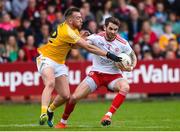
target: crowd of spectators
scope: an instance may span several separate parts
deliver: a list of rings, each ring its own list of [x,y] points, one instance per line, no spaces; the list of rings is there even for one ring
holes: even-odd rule
[[[0,63],[13,62],[21,62],[34,61],[37,55],[37,48],[42,45],[47,43],[50,34],[56,27],[60,23],[64,22],[63,12],[69,7],[75,6],[80,8],[84,20],[83,27],[84,30],[89,30],[90,33],[96,33],[102,31],[105,19],[111,16],[117,17],[121,23],[119,34],[124,38],[128,40],[135,52],[139,60],[166,59],[176,59],[180,58],[180,0],[0,0]],[[77,61],[92,60],[92,54],[82,49],[73,49],[69,54],[68,59],[72,61]]]

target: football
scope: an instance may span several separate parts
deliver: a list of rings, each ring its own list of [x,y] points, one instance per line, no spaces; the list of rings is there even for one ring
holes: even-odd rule
[[[117,56],[122,58],[122,61],[120,62],[115,62],[116,65],[119,69],[120,67],[120,66],[122,63],[125,68],[130,65],[131,65],[132,62],[130,56],[125,53],[121,53]]]

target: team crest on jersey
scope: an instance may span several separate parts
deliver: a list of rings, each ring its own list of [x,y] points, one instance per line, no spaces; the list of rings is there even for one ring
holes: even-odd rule
[[[117,52],[117,53],[121,50],[119,48],[115,48],[115,52]]]
[[[55,31],[54,31],[50,34],[51,38],[56,38],[57,36],[57,29],[56,27]]]

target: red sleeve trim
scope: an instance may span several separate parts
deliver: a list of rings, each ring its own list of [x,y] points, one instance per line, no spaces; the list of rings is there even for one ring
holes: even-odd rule
[[[126,46],[127,42],[119,35],[116,36],[116,40],[117,40],[123,44],[125,44]]]

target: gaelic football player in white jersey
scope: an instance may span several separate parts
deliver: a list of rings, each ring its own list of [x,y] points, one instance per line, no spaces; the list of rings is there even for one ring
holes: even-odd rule
[[[136,56],[135,55],[129,44],[126,40],[122,38],[118,35],[119,25],[119,20],[113,17],[110,17],[105,20],[104,32],[102,32],[88,36],[87,41],[92,44],[95,45],[103,50],[110,52],[116,55],[118,55],[121,53],[125,53],[129,55],[131,57],[132,63],[129,67],[125,67],[121,64],[120,69],[116,67],[115,62],[102,56],[94,55],[92,68],[90,72],[86,78],[82,81],[76,89],[75,91],[70,98],[69,102],[66,105],[66,107],[63,115],[61,120],[60,121],[55,127],[56,128],[63,128],[67,127],[67,120],[74,108],[77,101],[85,97],[90,93],[94,91],[99,87],[101,86],[105,86],[110,90],[116,92],[117,92],[117,94],[113,100],[111,105],[108,111],[104,116],[101,121],[102,126],[110,125],[111,123],[111,118],[117,109],[121,106],[124,101],[126,96],[129,91],[129,85],[127,81],[122,76],[122,71],[132,71],[135,66],[137,62]],[[58,97],[56,97],[56,98],[49,108],[50,111],[54,111],[54,109],[58,107]]]

